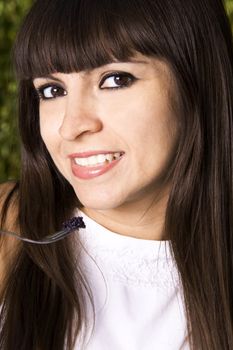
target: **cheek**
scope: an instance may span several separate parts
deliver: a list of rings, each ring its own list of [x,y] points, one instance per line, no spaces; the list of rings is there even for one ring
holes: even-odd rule
[[[151,180],[155,175],[159,176],[167,172],[175,150],[177,141],[177,135],[176,116],[169,106],[168,98],[158,93],[152,96],[142,96],[138,98],[136,103],[128,107],[126,121],[122,130],[133,158],[134,165],[137,169],[138,178]]]
[[[176,136],[176,121],[175,114],[169,106],[169,100],[165,93],[161,93],[159,89],[151,88],[142,93],[138,94],[138,96],[133,95],[131,99],[128,95],[126,100],[121,100],[121,103],[115,105],[121,106],[112,115],[114,116],[113,129],[118,131],[119,136],[122,136],[132,152],[143,153],[143,151],[147,151],[147,158],[156,150],[161,154],[168,151],[173,145],[173,140]],[[111,110],[111,104],[108,109]],[[132,104],[128,102],[132,100]]]
[[[41,136],[49,152],[52,152],[57,147],[59,138],[59,129],[62,121],[62,117],[61,108],[59,111],[58,104],[54,103],[46,102],[43,106],[43,101],[40,107],[40,130]]]

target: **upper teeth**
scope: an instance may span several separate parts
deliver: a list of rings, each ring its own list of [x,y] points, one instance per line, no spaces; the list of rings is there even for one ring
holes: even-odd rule
[[[101,154],[92,156],[85,158],[74,158],[74,162],[79,165],[84,166],[97,165],[95,164],[103,163],[107,160],[109,162],[110,162],[115,159],[117,159],[121,156],[120,152],[116,152],[116,153],[105,154]]]

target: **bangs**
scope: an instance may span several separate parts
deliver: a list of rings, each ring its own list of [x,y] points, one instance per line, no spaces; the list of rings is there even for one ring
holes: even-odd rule
[[[66,0],[38,0],[28,14],[17,37],[13,51],[13,58],[16,76],[19,80],[30,79],[56,72],[68,73],[93,69],[116,60],[124,61],[134,56],[136,51],[145,54],[156,54],[155,35],[150,35],[152,24],[149,19],[149,14],[144,11],[142,2],[134,0]],[[150,42],[150,37],[154,40]]]

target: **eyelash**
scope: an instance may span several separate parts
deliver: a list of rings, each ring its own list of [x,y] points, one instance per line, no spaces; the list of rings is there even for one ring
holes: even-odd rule
[[[127,83],[127,85],[120,86],[114,87],[106,87],[101,89],[104,90],[116,90],[129,87],[130,86],[138,79],[132,75],[132,74],[124,72],[113,72],[115,73],[110,73],[104,76],[101,81],[99,85],[99,88],[108,78],[115,77],[121,77],[119,78],[125,77],[130,79],[130,83]],[[42,85],[35,89],[40,100],[50,100],[54,99],[58,97],[67,95],[68,94],[59,95],[61,96],[49,97],[45,97],[44,92],[46,88],[55,88],[61,91],[62,89],[64,94],[65,90],[58,84],[48,83]]]

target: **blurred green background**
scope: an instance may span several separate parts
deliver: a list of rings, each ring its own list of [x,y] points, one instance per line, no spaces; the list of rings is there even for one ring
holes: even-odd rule
[[[0,97],[0,183],[8,179],[14,179],[18,178],[19,172],[19,144],[17,130],[17,114],[16,110],[17,102],[17,88],[12,69],[10,55],[11,48],[21,21],[33,2],[33,0],[0,0],[0,92],[1,90]],[[233,27],[233,0],[225,0],[226,8]]]

